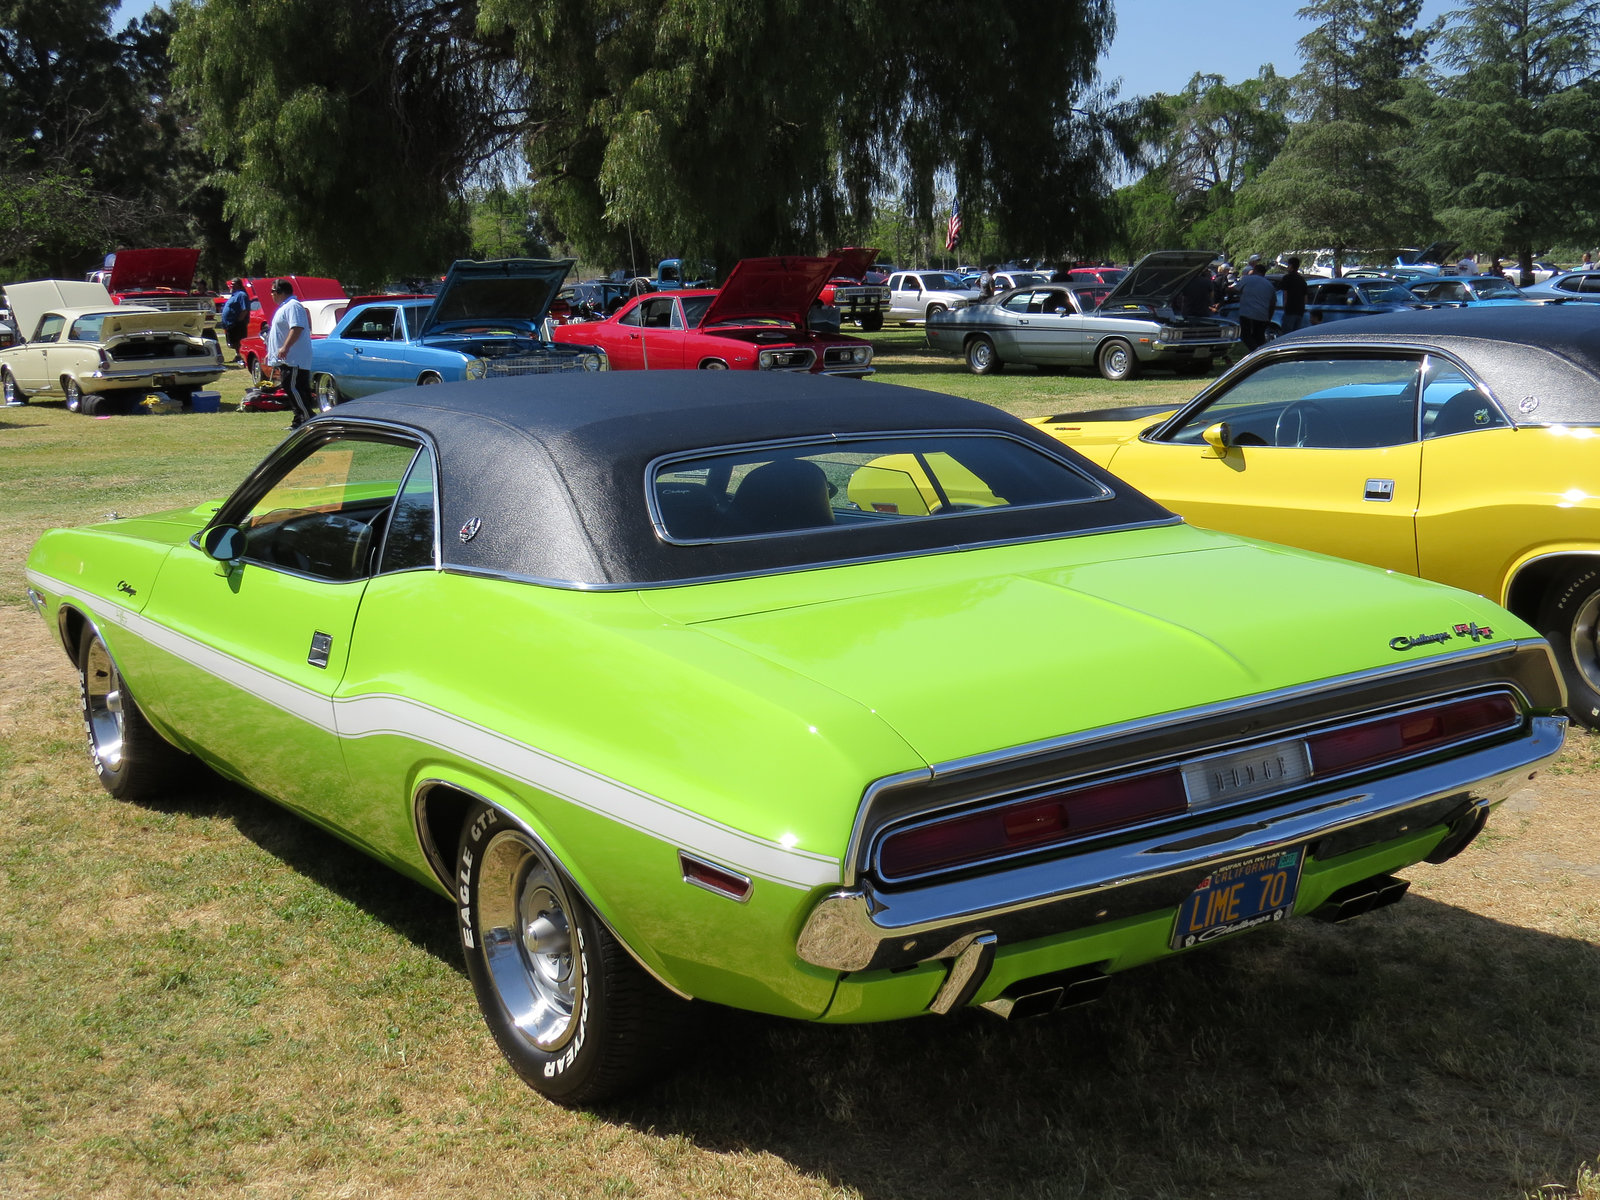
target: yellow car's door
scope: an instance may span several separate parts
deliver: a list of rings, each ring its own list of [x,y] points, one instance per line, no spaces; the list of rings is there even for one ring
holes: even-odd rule
[[[1326,360],[1265,361],[1174,427],[1117,448],[1109,468],[1196,524],[1280,542],[1412,574],[1418,572],[1415,523],[1421,476],[1418,405],[1420,355],[1343,355],[1331,350]]]

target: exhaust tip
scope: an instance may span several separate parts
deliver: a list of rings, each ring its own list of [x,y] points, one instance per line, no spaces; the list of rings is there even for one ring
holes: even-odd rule
[[[1397,902],[1406,894],[1410,882],[1384,874],[1334,891],[1323,905],[1310,914],[1313,918],[1331,923],[1342,922]]]
[[[1110,978],[1096,967],[1080,967],[1014,982],[998,996],[979,1006],[1005,1019],[1019,1019],[1046,1015],[1061,1009],[1077,1007],[1091,1003],[1102,998]]]

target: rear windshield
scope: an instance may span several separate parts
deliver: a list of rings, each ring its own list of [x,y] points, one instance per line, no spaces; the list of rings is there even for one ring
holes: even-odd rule
[[[1065,461],[1024,442],[1003,435],[910,433],[793,444],[769,445],[673,457],[653,464],[650,482],[652,514],[659,531],[671,542],[717,541],[844,527],[885,526],[910,520],[940,519],[1025,506],[1089,502],[1111,498],[1109,490]]]

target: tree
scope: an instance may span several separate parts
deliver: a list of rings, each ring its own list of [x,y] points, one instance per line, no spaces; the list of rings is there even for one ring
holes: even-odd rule
[[[1422,159],[1436,198],[1436,218],[1452,235],[1477,246],[1516,254],[1525,283],[1531,283],[1533,255],[1554,243],[1593,239],[1600,209],[1600,90],[1596,76],[1596,48],[1600,41],[1600,6],[1593,0],[1480,0],[1472,6],[1449,14],[1441,58],[1456,72],[1441,78],[1424,127]]]
[[[1299,10],[1299,16],[1320,22],[1299,44],[1305,67],[1295,82],[1295,105],[1301,120],[1291,128],[1282,151],[1258,178],[1241,190],[1240,205],[1251,218],[1245,233],[1257,247],[1331,247],[1337,272],[1348,249],[1389,245],[1420,219],[1421,198],[1407,190],[1395,156],[1410,125],[1401,108],[1407,75],[1421,64],[1433,29],[1416,30],[1422,0],[1314,0]]]
[[[993,238],[1048,251],[1110,235],[1107,168],[1134,148],[1129,108],[1093,88],[1094,64],[1113,29],[1110,0],[996,0],[983,6],[933,0],[908,19],[903,9],[851,0],[383,0],[373,7],[350,0],[185,0],[173,52],[235,222],[251,233],[259,260],[371,275],[405,252],[425,261],[467,241],[463,193],[520,151],[529,167],[539,228],[595,261],[629,261],[666,252],[730,262],[744,254],[817,250],[869,227],[880,196],[904,210],[925,235],[942,219],[941,198],[957,190],[970,226],[983,222]]]

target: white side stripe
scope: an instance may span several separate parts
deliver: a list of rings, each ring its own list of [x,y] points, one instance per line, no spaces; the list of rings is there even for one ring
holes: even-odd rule
[[[229,655],[105,598],[85,593],[31,570],[27,578],[39,588],[74,599],[157,648],[255,698],[337,737],[353,739],[390,734],[447,751],[642,833],[745,873],[791,887],[808,888],[841,882],[841,862],[835,857],[787,847],[729,826],[477,724],[406,697],[389,694],[369,694],[336,700]]]

